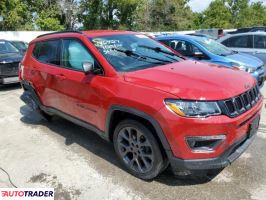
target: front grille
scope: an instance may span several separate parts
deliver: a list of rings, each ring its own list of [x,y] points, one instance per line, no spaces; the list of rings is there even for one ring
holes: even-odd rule
[[[244,93],[240,95],[227,100],[221,101],[221,105],[224,109],[224,114],[225,114],[230,117],[236,117],[252,108],[260,99],[262,95],[261,94],[258,85],[256,85],[256,86],[252,88]]]
[[[3,76],[13,76],[18,75],[18,68],[19,62],[13,62],[15,63],[10,63],[0,64],[0,75]]]

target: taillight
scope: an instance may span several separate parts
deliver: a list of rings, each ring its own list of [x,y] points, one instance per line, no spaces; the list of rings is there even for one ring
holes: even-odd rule
[[[23,66],[20,62],[18,68],[19,66],[19,78],[20,80],[24,78],[23,77],[24,65]]]

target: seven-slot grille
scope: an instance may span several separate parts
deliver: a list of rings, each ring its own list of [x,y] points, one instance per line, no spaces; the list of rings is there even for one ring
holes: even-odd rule
[[[233,98],[225,100],[222,102],[224,106],[226,114],[231,117],[235,117],[238,116],[246,111],[250,109],[260,100],[261,96],[261,94],[258,86],[257,85],[254,87],[242,94]]]

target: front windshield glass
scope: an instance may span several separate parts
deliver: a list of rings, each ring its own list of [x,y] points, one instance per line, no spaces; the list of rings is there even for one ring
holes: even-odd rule
[[[5,41],[0,41],[0,53],[16,53],[20,51],[10,43],[11,42]]]
[[[121,72],[141,70],[142,69],[153,67],[180,61],[183,58],[181,58],[170,50],[161,44],[155,41],[144,35],[138,34],[128,34],[124,35],[116,35],[96,37],[90,39],[107,60],[116,70]]]
[[[218,55],[222,55],[224,56],[229,55],[233,53],[234,52],[225,46],[211,39],[203,38],[198,38],[195,40],[199,43],[209,51],[214,54]]]

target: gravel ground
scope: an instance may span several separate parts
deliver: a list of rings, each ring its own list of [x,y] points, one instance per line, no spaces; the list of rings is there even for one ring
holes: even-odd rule
[[[18,187],[51,187],[55,188],[56,194],[56,199],[64,200],[111,199],[152,199],[156,200],[167,199],[176,199],[180,200],[185,199],[245,199],[262,200],[266,198],[266,109],[263,110],[260,128],[256,139],[246,152],[236,161],[211,180],[204,182],[200,180],[184,180],[173,176],[168,170],[151,182],[142,181],[136,178],[124,171],[116,158],[112,145],[103,140],[95,134],[85,129],[75,125],[63,119],[57,118],[50,122],[46,122],[28,108],[19,98],[22,92],[18,85],[11,85],[0,88],[0,167],[4,169],[9,173],[12,180]],[[8,179],[6,174],[0,171],[0,187],[12,187]],[[266,95],[266,85],[262,90],[265,97]]]

